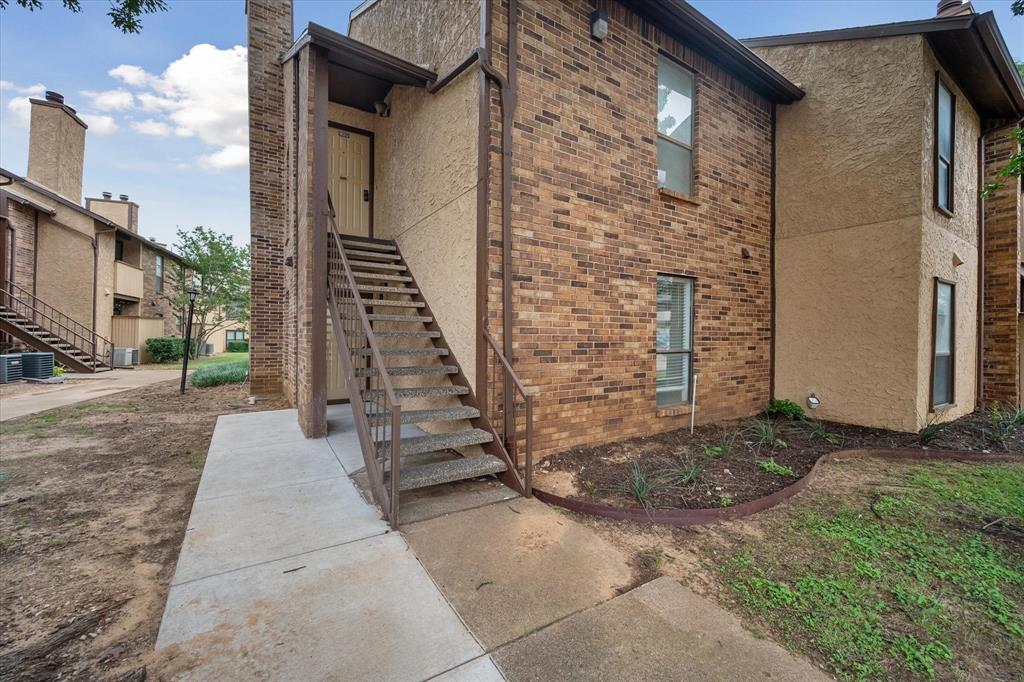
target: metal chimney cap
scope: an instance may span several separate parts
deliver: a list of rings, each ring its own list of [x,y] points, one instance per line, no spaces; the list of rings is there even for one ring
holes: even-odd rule
[[[957,14],[963,4],[964,4],[962,0],[938,0],[937,3],[936,17],[943,17]]]
[[[120,200],[125,202],[129,200],[129,196],[126,194],[122,194],[118,196]]]
[[[112,193],[110,192],[105,191],[101,193],[103,198],[108,200],[112,198]]]
[[[64,96],[58,92],[52,91],[45,91],[45,100],[59,104],[64,104]]]

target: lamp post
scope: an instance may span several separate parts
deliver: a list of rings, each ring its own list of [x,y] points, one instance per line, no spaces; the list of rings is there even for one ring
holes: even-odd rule
[[[193,283],[188,292],[189,304],[188,317],[186,327],[186,335],[183,350],[183,364],[181,378],[180,391],[183,395],[185,391],[188,362],[191,348],[191,339],[192,323],[195,301],[199,292]]]

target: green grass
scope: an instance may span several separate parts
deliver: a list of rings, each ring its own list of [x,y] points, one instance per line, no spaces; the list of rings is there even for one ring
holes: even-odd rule
[[[229,363],[223,363],[205,366],[197,370],[191,377],[191,385],[201,388],[216,386],[229,383],[237,383],[245,381],[248,377],[249,369],[248,360]]]
[[[249,359],[249,352],[233,353],[229,353],[225,352],[218,355],[189,360],[188,366],[189,370],[218,365],[234,363],[243,361],[248,363]],[[159,369],[180,370],[183,364],[179,362],[145,365],[144,369]]]
[[[1024,550],[1019,543],[998,540],[976,529],[997,518],[1019,526],[1024,525],[1024,467],[1008,465],[973,465],[940,463],[916,465],[896,486],[879,491],[871,500],[857,503],[848,498],[823,498],[795,513],[775,535],[738,549],[720,568],[726,584],[725,600],[742,608],[779,641],[793,649],[815,655],[843,680],[969,678],[969,668],[959,666],[970,655],[1009,671],[1024,667]]]

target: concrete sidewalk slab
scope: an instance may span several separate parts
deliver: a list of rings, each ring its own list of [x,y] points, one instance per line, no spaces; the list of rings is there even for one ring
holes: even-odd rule
[[[591,530],[534,499],[515,499],[402,527],[412,549],[453,606],[489,650],[575,612],[614,597],[631,579],[632,573],[623,554]]]
[[[172,585],[298,554],[357,540],[386,532],[388,528],[375,509],[366,504],[348,477],[275,487],[269,487],[249,493],[195,501]],[[237,457],[244,461],[244,453],[234,451]]]
[[[504,682],[505,679],[495,665],[490,656],[483,656],[435,677],[431,678],[431,682]]]
[[[179,380],[180,375],[166,370],[144,370],[116,369],[106,372],[87,375],[69,375],[64,384],[45,385],[45,390],[35,391],[31,393],[6,397],[0,403],[0,422],[31,414],[55,409],[100,397],[111,395],[163,381]]]
[[[346,476],[330,446],[323,440],[305,440],[297,443],[272,444],[248,449],[211,449],[207,457],[202,478],[195,499],[202,500],[234,494],[242,494],[270,486],[277,487]],[[242,468],[238,466],[237,458],[243,458],[246,466]],[[282,461],[287,461],[288,467],[281,467]]]
[[[605,603],[577,614],[509,645],[491,654],[499,668],[511,682],[534,680],[577,680],[618,682],[629,679],[676,681],[731,682],[738,680],[769,679],[778,682],[801,682],[832,679],[807,661],[795,657],[773,642],[756,638],[743,628],[739,620],[711,601],[695,594],[671,578],[663,577]]]
[[[189,680],[264,679],[287,680],[423,680],[452,669],[484,652],[441,596],[398,534],[389,534],[172,587],[157,645],[165,668],[174,669],[174,658],[189,656]],[[491,676],[461,679],[502,679]]]

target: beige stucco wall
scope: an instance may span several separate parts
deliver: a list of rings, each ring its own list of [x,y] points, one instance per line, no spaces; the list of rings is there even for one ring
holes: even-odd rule
[[[331,103],[330,120],[374,132],[374,237],[396,240],[464,372],[473,381],[475,362],[475,299],[476,209],[475,200],[477,120],[476,77],[471,70],[433,96],[421,88],[395,87],[390,94],[391,115],[387,119]]]
[[[479,33],[479,0],[444,0],[443,4],[435,0],[380,0],[351,21],[349,35],[353,38],[440,73],[454,65],[470,50],[477,46]]]
[[[93,274],[93,251],[92,240],[86,235],[57,225],[47,217],[41,215],[38,232],[36,274],[36,296],[86,327],[91,327],[93,323],[93,297],[94,293]]]
[[[978,119],[964,96],[957,97],[956,214],[953,219],[937,216],[933,208],[932,163],[935,61],[922,36],[904,37],[760,48],[754,51],[808,93],[802,101],[778,108],[776,268],[776,396],[804,404],[812,391],[823,401],[815,417],[915,432],[929,416],[933,286],[935,276],[957,281],[956,386],[957,406],[936,416],[945,420],[973,410],[976,342],[976,151]],[[953,268],[953,253],[965,263]]]

